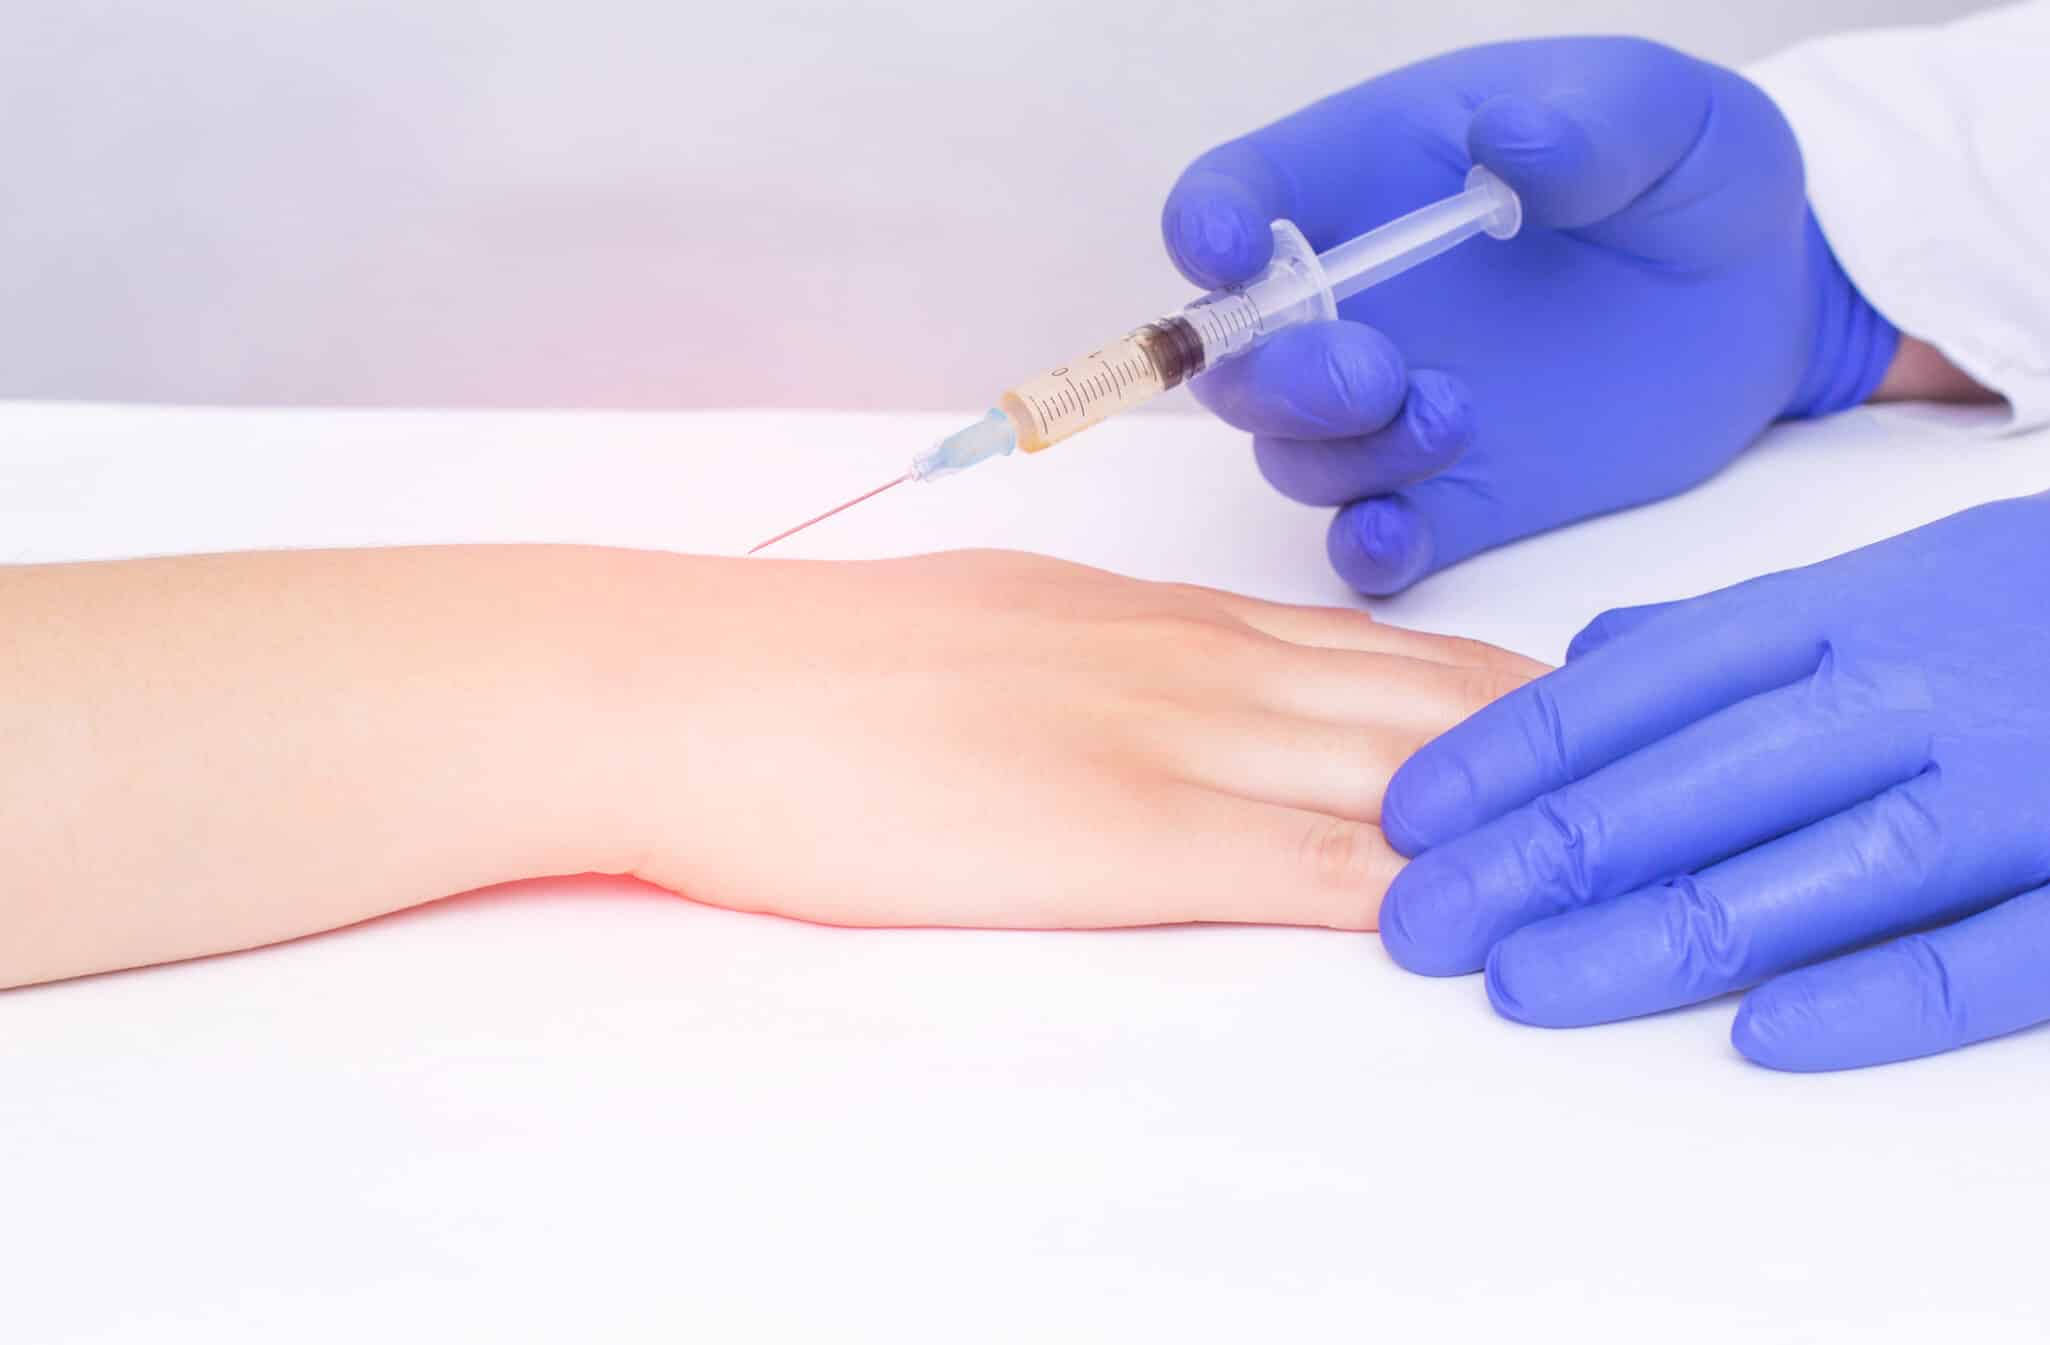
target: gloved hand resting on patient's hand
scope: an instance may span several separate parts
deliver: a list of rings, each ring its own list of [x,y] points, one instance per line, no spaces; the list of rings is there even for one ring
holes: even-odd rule
[[[1851,554],[1686,601],[1603,614],[1574,640],[1566,667],[1508,695],[1424,748],[1393,776],[1381,814],[1390,843],[1416,857],[1391,886],[1381,914],[1384,944],[1404,966],[1438,975],[1485,969],[1488,994],[1503,1014],[1535,1025],[1572,1026],[1640,1015],[1751,986],[1733,1026],[1738,1049],[1765,1065],[1810,1071],[1925,1055],[2050,1019],[2050,746],[2050,494],[1982,506]]]

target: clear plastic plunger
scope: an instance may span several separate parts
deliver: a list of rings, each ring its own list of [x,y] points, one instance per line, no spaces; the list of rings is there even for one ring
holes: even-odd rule
[[[1318,258],[1330,282],[1334,302],[1341,302],[1439,255],[1482,231],[1499,241],[1514,237],[1521,227],[1522,211],[1518,195],[1489,169],[1476,165],[1469,171],[1463,192],[1426,206],[1328,250]]]

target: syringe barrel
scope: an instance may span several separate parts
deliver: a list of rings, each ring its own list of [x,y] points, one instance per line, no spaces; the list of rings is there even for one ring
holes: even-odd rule
[[[1315,253],[1291,221],[1273,221],[1274,257],[1260,275],[1245,284],[1212,291],[1182,308],[1044,374],[1020,383],[1002,395],[997,406],[1016,428],[1017,447],[1033,453],[1181,384],[1196,373],[1247,350],[1278,331],[1307,321],[1336,317],[1336,307]]]
[[[1187,324],[1171,317],[1146,324],[1043,374],[1022,381],[1002,394],[996,405],[1014,428],[1018,449],[1035,453],[1118,413],[1141,404],[1178,383],[1201,367],[1201,345]]]

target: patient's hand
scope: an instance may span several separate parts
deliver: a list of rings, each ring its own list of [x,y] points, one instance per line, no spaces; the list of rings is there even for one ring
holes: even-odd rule
[[[846,924],[1097,926],[1200,920],[1296,922],[1369,929],[1396,861],[1373,824],[1386,780],[1405,753],[1540,669],[1481,645],[1382,628],[1356,612],[1280,607],[1202,590],[1142,583],[1047,559],[981,552],[862,564],[751,562],[585,548],[451,547],[250,554],[1,569],[0,730],[0,987],[276,942],[507,879],[593,871],[632,872],[710,903]]]
[[[1358,611],[1280,606],[1199,588],[1147,583],[1036,556],[981,551],[858,564],[775,562],[729,566],[713,611],[688,601],[645,604],[632,697],[645,699],[643,758],[655,765],[640,788],[648,851],[632,865],[640,876],[709,903],[839,924],[1088,927],[1195,921],[1272,922],[1371,930],[1386,886],[1400,864],[1374,823],[1393,769],[1427,739],[1544,669],[1492,646],[1384,627]]]

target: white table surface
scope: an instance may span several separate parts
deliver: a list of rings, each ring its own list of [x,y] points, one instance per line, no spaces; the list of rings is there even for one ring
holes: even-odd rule
[[[0,994],[0,1339],[10,1341],[715,1340],[2040,1340],[2050,1313],[2040,1220],[2050,1201],[2050,1034],[2031,1032],[1948,1057],[1850,1075],[1795,1077],[1750,1068],[1727,1045],[1728,1001],[1598,1030],[1544,1033],[1494,1018],[1476,981],[1410,978],[1368,937],[1273,929],[1192,928],[1107,934],[840,931],[711,910],[632,884],[577,880],[493,890],[271,950]],[[0,409],[0,559],[25,561],[228,548],[549,539],[728,552],[885,475],[951,417],[237,412],[20,405]],[[1551,658],[1599,607],[1681,595],[1860,544],[1983,499],[2050,487],[2050,437],[1977,440],[1863,412],[1777,436],[1692,496],[1493,553],[1378,608],[1387,620],[1472,634]],[[1111,425],[1038,461],[1001,463],[942,486],[905,488],[808,535],[792,553],[852,557],[970,545],[1010,546],[1291,600],[1346,600],[1322,563],[1322,516],[1268,494],[1236,435],[1201,420],[1162,417]]]

